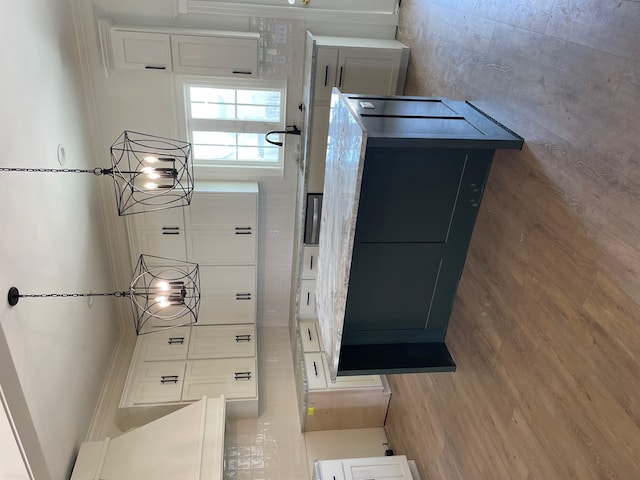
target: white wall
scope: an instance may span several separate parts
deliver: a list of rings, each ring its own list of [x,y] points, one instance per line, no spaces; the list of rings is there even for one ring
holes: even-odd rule
[[[118,330],[113,299],[98,299],[91,309],[83,299],[22,299],[16,307],[9,307],[5,301],[0,302],[0,323],[13,365],[1,365],[17,374],[33,425],[52,479],[67,478],[80,441],[84,439],[116,339]],[[15,166],[57,168],[56,151],[59,143],[66,148],[66,168],[93,168],[104,159],[94,158],[91,151],[70,10],[66,0],[24,0],[0,3],[0,63],[3,67],[0,120],[0,167]],[[109,263],[105,256],[104,227],[99,182],[110,181],[85,175],[0,172],[0,202],[3,206],[3,226],[0,232],[0,291],[5,292],[14,284],[24,293],[93,291],[110,291],[114,289]],[[9,405],[12,411],[20,405]]]

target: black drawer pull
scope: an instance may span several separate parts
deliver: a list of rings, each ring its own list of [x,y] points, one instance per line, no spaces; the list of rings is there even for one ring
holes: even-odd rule
[[[251,300],[251,293],[236,293],[236,300]]]
[[[317,375],[318,377],[318,370],[316,362],[314,360],[313,365],[316,377]]]
[[[235,227],[235,234],[238,235],[251,235],[252,233],[252,227]]]
[[[250,342],[251,340],[251,335],[249,334],[240,334],[242,335],[237,335],[235,336],[236,342]]]
[[[308,330],[308,333],[309,341],[312,341],[312,334],[310,328],[306,329]]]
[[[251,378],[251,372],[235,372],[234,375],[234,380],[250,380]]]
[[[343,68],[341,65],[340,70],[339,81],[338,86],[341,87],[342,87],[343,75]]]
[[[306,303],[308,307],[310,304],[310,292],[307,292],[307,299]]]
[[[311,271],[313,271],[314,263],[314,257],[312,254],[310,257],[310,267],[309,267]]]
[[[180,235],[179,227],[162,227],[162,235]]]
[[[233,70],[232,72],[233,74],[246,75],[251,75],[252,73],[252,71],[247,70],[241,71],[243,70]]]
[[[178,375],[169,375],[165,376],[161,376],[161,380],[160,382],[161,384],[165,384],[170,383],[177,384],[179,377]]]
[[[183,345],[184,343],[185,338],[183,337],[170,337],[167,343],[170,345]]]
[[[329,67],[328,64],[325,68],[325,73],[324,84],[325,88],[327,86],[328,78],[328,73]]]
[[[145,67],[144,68],[148,70],[166,70],[166,68],[165,66],[145,65]]]

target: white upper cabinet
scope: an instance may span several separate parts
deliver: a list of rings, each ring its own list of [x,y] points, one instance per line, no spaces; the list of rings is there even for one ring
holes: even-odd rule
[[[139,69],[200,75],[248,78],[256,77],[258,72],[258,50],[259,34],[251,32],[238,32],[176,28],[111,25],[109,29],[110,46],[106,48],[107,38],[102,38],[103,43],[102,47],[103,51],[111,51],[113,70]]]
[[[115,70],[124,69],[140,69],[166,71],[171,71],[172,67],[170,38],[169,34],[154,32],[140,32],[134,31],[113,29],[111,32],[111,37],[113,56],[113,62]]]
[[[234,76],[244,78],[257,77],[257,60],[258,38],[243,38],[223,36],[183,35],[171,35],[171,44],[173,55],[173,68],[176,73],[195,74],[214,76]]]

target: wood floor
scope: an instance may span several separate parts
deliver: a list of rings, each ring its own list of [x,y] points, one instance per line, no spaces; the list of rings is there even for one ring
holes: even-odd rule
[[[640,467],[640,3],[636,0],[539,0],[527,2],[508,0],[402,0],[399,39],[412,47],[406,94],[439,96],[470,100],[526,139],[524,151],[501,151],[496,154],[452,315],[447,343],[458,365],[457,373],[389,376],[393,392],[386,430],[392,449],[416,460],[423,480],[639,479]]]

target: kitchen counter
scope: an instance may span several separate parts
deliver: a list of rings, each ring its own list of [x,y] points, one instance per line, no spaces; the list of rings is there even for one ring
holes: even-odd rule
[[[359,95],[343,94],[334,87],[331,100],[331,118],[327,148],[323,206],[319,247],[316,302],[321,336],[327,356],[331,378],[341,375],[455,370],[455,365],[444,343],[450,313],[494,151],[498,148],[521,148],[524,140],[469,103],[439,98]],[[344,348],[349,350],[349,366],[345,360]]]

